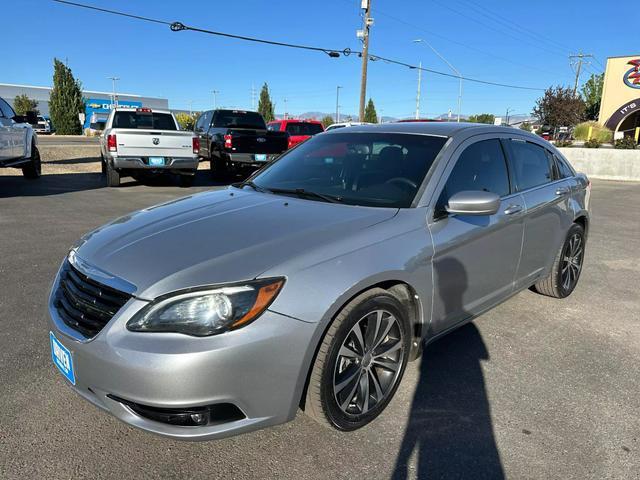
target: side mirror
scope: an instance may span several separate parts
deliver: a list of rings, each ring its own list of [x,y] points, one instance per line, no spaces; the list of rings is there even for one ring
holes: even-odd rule
[[[498,195],[490,192],[480,191],[462,191],[449,198],[446,208],[447,212],[452,214],[469,215],[492,215],[498,212],[500,204],[500,199]]]

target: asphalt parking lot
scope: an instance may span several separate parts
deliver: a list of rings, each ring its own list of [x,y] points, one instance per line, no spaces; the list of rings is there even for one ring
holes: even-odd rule
[[[592,220],[584,272],[575,293],[567,300],[554,300],[526,291],[428,348],[421,362],[411,363],[394,401],[378,420],[358,432],[342,434],[322,428],[300,413],[292,423],[228,439],[205,443],[181,443],[141,432],[94,408],[71,391],[50,362],[46,301],[55,270],[73,242],[87,231],[127,212],[212,187],[205,171],[199,172],[195,188],[181,189],[169,181],[146,186],[132,181],[117,189],[106,189],[98,171],[48,174],[33,183],[0,171],[0,367],[0,479],[50,478],[321,478],[344,479],[431,478],[640,479],[640,262],[640,184],[593,181]]]

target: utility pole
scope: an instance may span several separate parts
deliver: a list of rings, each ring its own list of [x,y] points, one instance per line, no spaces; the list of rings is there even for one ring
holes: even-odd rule
[[[421,85],[422,67],[422,63],[421,61],[419,62],[418,73],[417,93],[416,98],[416,109],[415,118],[417,121],[420,117],[420,105]]]
[[[189,100],[189,107],[190,105],[189,111],[189,115],[192,116],[193,114],[192,110],[193,100]]]
[[[362,37],[363,46],[362,55],[362,62],[361,85],[360,96],[359,115],[359,119],[362,123],[364,120],[364,115],[366,98],[367,76],[367,70],[369,57],[368,52],[369,44],[370,28],[373,24],[373,18],[370,17],[371,9],[371,0],[362,0],[362,7],[364,10],[364,27],[362,31],[357,34]]]
[[[287,99],[286,97],[282,100],[284,100],[284,118],[285,120],[288,119]]]
[[[509,114],[514,111],[513,109],[509,108],[506,109],[506,113],[505,120],[506,126],[509,126]]]
[[[589,54],[577,53],[579,54],[569,55],[570,63],[573,69],[575,67],[576,75],[575,82],[573,92],[574,97],[576,96],[578,87],[581,70],[583,63],[584,63],[590,66],[591,62],[584,59],[593,58],[593,54]]]
[[[342,87],[343,86],[337,86],[336,89],[336,107],[335,122],[338,123],[340,122],[339,111],[339,92]]]
[[[120,80],[120,78],[118,77],[112,76],[114,77],[108,77],[106,78],[112,80],[112,104],[113,108],[117,107],[116,85],[116,81]]]
[[[217,90],[212,90],[211,92],[213,96],[213,109],[216,110],[217,108],[217,94],[221,92]]]

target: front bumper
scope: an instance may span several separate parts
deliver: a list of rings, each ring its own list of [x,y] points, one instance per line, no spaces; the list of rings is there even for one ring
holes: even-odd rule
[[[210,337],[200,338],[170,333],[137,333],[126,330],[126,322],[148,302],[132,298],[93,339],[85,339],[65,325],[58,314],[51,298],[49,302],[50,328],[56,337],[72,354],[76,385],[67,384],[87,400],[128,424],[156,434],[184,440],[207,440],[225,437],[289,421],[295,416],[311,358],[309,351],[316,325],[268,311],[251,324],[241,329]],[[245,418],[204,426],[176,426],[146,418],[113,397],[150,407],[169,408],[188,408],[230,403],[241,411]]]
[[[134,169],[160,171],[161,170],[177,171],[182,170],[197,170],[199,163],[199,159],[197,156],[189,157],[166,157],[164,165],[149,165],[149,157],[138,157],[132,156],[120,157],[110,156],[115,169]]]

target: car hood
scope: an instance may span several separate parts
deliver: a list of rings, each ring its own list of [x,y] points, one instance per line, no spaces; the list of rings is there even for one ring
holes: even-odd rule
[[[397,213],[396,209],[369,208],[334,204],[236,189],[226,189],[189,196],[132,213],[95,230],[84,237],[76,248],[76,255],[93,266],[136,285],[135,295],[149,300],[172,291],[193,287],[248,280],[284,262],[391,218]]]

